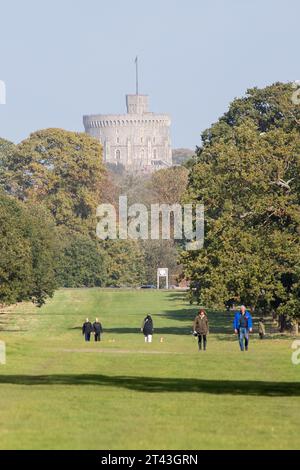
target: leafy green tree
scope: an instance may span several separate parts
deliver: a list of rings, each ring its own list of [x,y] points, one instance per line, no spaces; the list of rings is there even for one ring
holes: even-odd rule
[[[7,304],[15,303],[24,300],[31,300],[39,305],[43,303],[46,297],[52,295],[56,286],[54,280],[56,240],[54,223],[42,207],[27,206],[7,195],[0,194],[0,241],[1,245],[0,262],[0,304]]]
[[[291,316],[300,316],[299,287],[300,215],[300,136],[299,132],[300,110],[291,100],[293,90],[290,84],[276,84],[262,90],[254,89],[248,91],[245,97],[234,101],[226,114],[202,135],[203,146],[198,148],[197,159],[190,172],[185,200],[205,203],[205,242],[203,251],[182,253],[182,260],[186,274],[192,281],[193,295],[200,303],[222,305],[227,299],[232,298],[250,305],[267,309],[275,308],[278,313]]]
[[[0,186],[1,186],[6,183],[5,182],[5,170],[7,166],[8,162],[8,160],[14,151],[15,150],[15,146],[13,143],[2,138],[0,138]]]
[[[108,240],[102,244],[107,256],[107,285],[121,287],[136,287],[145,282],[145,260],[143,251],[140,242],[133,240],[122,240],[119,239],[115,240]]]
[[[29,298],[40,306],[43,305],[48,297],[53,295],[55,290],[58,286],[56,280],[56,266],[59,258],[58,247],[58,239],[56,225],[48,210],[42,205],[33,204],[27,203],[24,208],[24,212],[26,217],[26,236],[30,237],[32,270],[33,276],[33,285]]]
[[[0,139],[0,161],[8,155],[10,155],[13,151],[15,147],[15,145],[11,142],[5,139],[1,138]]]
[[[11,304],[29,298],[33,285],[33,269],[31,261],[31,247],[29,238],[26,235],[26,224],[25,215],[20,203],[2,194],[0,196],[0,217],[1,221],[0,228],[0,241],[1,245],[0,260],[0,304]]]
[[[186,188],[188,180],[188,171],[185,167],[181,166],[177,166],[166,169],[163,169],[153,173],[151,177],[150,184],[152,195],[153,202],[164,204],[171,204],[180,203],[183,194]]]
[[[57,268],[57,280],[59,285],[63,287],[87,287],[104,286],[107,276],[106,257],[105,253],[101,248],[98,242],[85,235],[74,233],[65,233],[64,230],[61,234],[61,240],[60,257]]]
[[[10,157],[6,162],[2,184],[5,190],[22,200],[43,202],[50,211],[58,225],[63,225],[73,230],[82,231],[95,231],[95,218],[96,208],[100,201],[101,191],[101,182],[104,171],[102,160],[102,149],[100,143],[96,140],[84,133],[76,133],[58,129],[48,129],[35,132],[17,146]]]

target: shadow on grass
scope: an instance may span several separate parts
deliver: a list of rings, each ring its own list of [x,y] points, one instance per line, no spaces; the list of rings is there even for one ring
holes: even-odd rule
[[[222,395],[244,395],[276,397],[291,396],[300,396],[300,383],[296,382],[276,382],[258,381],[214,380],[195,379],[185,378],[165,378],[126,376],[111,376],[87,374],[75,375],[64,374],[62,375],[42,375],[38,376],[22,375],[0,375],[0,384],[9,384],[35,386],[39,385],[54,386],[60,385],[64,386],[73,385],[79,386],[86,385],[91,386],[123,388],[142,392],[157,393],[169,392],[202,393]]]

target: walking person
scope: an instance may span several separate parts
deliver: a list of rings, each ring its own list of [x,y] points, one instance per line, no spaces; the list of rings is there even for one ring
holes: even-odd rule
[[[95,322],[93,324],[93,329],[95,340],[95,342],[100,342],[101,340],[101,335],[103,332],[102,324],[100,323],[98,318],[96,318]]]
[[[204,309],[200,309],[194,321],[193,328],[194,334],[197,335],[198,339],[198,347],[200,352],[202,349],[202,343],[203,345],[203,350],[206,351],[207,343],[207,336],[209,332],[209,325],[208,318]]]
[[[266,332],[264,323],[264,319],[260,317],[258,325],[259,336],[261,340],[264,339]]]
[[[251,333],[253,324],[252,317],[249,311],[247,311],[245,306],[242,305],[239,312],[236,312],[233,324],[235,332],[238,336],[240,348],[241,351],[248,351],[249,341],[249,333]]]
[[[154,330],[152,317],[149,313],[144,319],[142,324],[141,331],[144,335],[146,344],[147,343],[152,343],[153,332]]]
[[[85,337],[85,341],[88,342],[90,342],[91,333],[93,332],[93,326],[91,322],[90,322],[88,318],[87,318],[85,322],[82,327],[82,333]]]

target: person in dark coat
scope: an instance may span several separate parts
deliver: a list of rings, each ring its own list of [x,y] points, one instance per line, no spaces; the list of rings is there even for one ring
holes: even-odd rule
[[[258,327],[259,335],[260,339],[264,339],[266,332],[264,323],[264,319],[262,318],[259,319]]]
[[[148,343],[152,343],[153,331],[154,331],[153,322],[152,318],[150,314],[148,314],[143,321],[142,325],[141,330],[143,333],[145,338],[145,342]]]
[[[91,333],[93,332],[93,328],[92,324],[89,320],[88,317],[82,327],[82,333],[85,337],[85,341],[88,342],[90,341]]]
[[[209,332],[209,325],[207,316],[205,310],[201,309],[196,317],[194,321],[193,328],[194,334],[197,335],[198,339],[198,345],[199,351],[202,350],[202,342],[204,351],[206,351],[207,343],[207,336]]]
[[[95,342],[100,342],[101,340],[101,335],[103,332],[102,324],[99,321],[97,317],[95,321],[93,324],[93,330],[95,338]]]

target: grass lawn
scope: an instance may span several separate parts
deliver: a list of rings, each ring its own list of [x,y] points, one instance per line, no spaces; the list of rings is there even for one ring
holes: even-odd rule
[[[256,332],[252,335],[249,352],[240,353],[236,339],[232,333],[232,313],[209,312],[210,328],[208,351],[198,353],[196,340],[191,336],[191,325],[197,308],[187,304],[182,293],[172,292],[139,291],[89,289],[59,290],[53,299],[40,310],[29,304],[21,305],[0,316],[0,340],[5,341],[7,350],[7,365],[0,365],[0,449],[7,449],[268,449],[299,449],[300,445],[300,367],[291,363],[292,339],[276,336],[260,341]],[[105,331],[102,343],[85,343],[81,334],[81,326],[87,315],[93,322],[97,315],[102,321]],[[155,330],[153,344],[145,344],[140,328],[145,313],[153,314]]]

